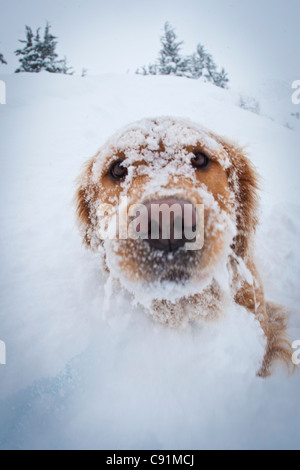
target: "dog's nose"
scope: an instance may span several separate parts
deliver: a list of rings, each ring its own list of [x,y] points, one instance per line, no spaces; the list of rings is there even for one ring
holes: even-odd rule
[[[173,197],[163,199],[153,200],[145,204],[148,215],[148,236],[144,239],[153,248],[160,250],[172,252],[184,246],[187,241],[193,241],[196,225],[196,210],[192,203],[186,200]]]

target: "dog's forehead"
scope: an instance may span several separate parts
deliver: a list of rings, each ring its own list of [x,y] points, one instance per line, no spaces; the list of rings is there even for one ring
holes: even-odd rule
[[[118,136],[116,143],[120,149],[133,148],[137,148],[144,146],[154,151],[160,149],[161,142],[165,147],[169,147],[175,150],[188,145],[196,145],[200,140],[203,146],[214,147],[217,151],[218,145],[209,135],[204,129],[190,122],[181,120],[166,119],[147,120],[143,120],[136,123],[123,130],[122,134]]]
[[[106,143],[100,151],[95,162],[94,168],[94,172],[100,174],[106,162],[118,155],[122,155],[127,159],[129,163],[133,163],[142,159],[150,163],[157,157],[174,158],[182,158],[188,154],[188,149],[199,148],[218,160],[225,169],[230,163],[227,153],[220,142],[213,134],[203,127],[187,119],[166,117],[160,117],[152,119],[144,119],[129,125],[115,133]]]

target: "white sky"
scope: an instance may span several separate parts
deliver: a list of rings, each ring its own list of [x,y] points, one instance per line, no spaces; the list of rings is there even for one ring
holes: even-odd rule
[[[58,52],[60,56],[65,56],[78,74],[83,67],[88,69],[88,74],[135,71],[137,67],[154,61],[160,48],[159,38],[162,32],[164,22],[168,21],[175,27],[179,38],[185,41],[182,53],[193,53],[198,42],[202,43],[213,56],[218,66],[224,66],[229,74],[231,84],[237,84],[269,78],[293,80],[300,78],[300,0],[117,0],[0,0],[0,49],[9,63],[8,66],[0,66],[0,73],[9,73],[14,71],[18,63],[13,51],[19,47],[18,39],[24,39],[25,23],[35,29],[39,26],[44,26],[47,19],[52,25],[52,33],[59,38]]]

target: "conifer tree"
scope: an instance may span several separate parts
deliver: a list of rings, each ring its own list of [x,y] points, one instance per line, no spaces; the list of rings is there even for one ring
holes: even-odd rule
[[[223,69],[222,67],[221,72],[215,74],[214,80],[214,84],[222,88],[227,88],[228,86],[229,81],[228,76],[224,68]]]
[[[22,43],[25,44],[24,48],[16,50],[14,54],[23,56],[19,60],[21,64],[21,67],[15,71],[16,73],[21,72],[39,72],[41,69],[41,67],[38,53],[37,52],[34,43],[39,42],[39,29],[37,30],[35,38],[31,28],[28,26],[26,26],[26,40],[18,40]]]
[[[3,64],[7,64],[7,63],[4,58],[3,54],[0,53],[0,63]]]
[[[148,68],[148,74],[153,75],[157,75],[157,65],[155,64],[150,64]]]
[[[207,80],[207,81],[212,82],[214,83],[214,79],[215,75],[217,72],[217,67],[211,55],[210,54],[206,54],[205,63],[205,68],[206,72],[205,77]]]
[[[205,47],[200,44],[198,44],[196,52],[190,56],[189,66],[190,74],[190,78],[198,79],[198,78],[202,77],[206,59],[206,53],[204,48]]]
[[[143,75],[147,75],[149,74],[149,70],[147,69],[145,65],[140,68],[138,68],[135,73],[138,74]],[[150,64],[149,68],[151,66]]]
[[[171,75],[184,76],[188,69],[188,59],[180,56],[179,52],[180,52],[183,41],[177,41],[177,36],[174,30],[167,21],[164,26],[164,34],[161,38],[161,42],[162,48],[159,53],[158,64],[158,73],[164,75]]]
[[[37,73],[43,71],[47,71],[51,73],[57,73],[70,74],[66,59],[66,58],[58,60],[58,54],[55,52],[57,44],[57,37],[52,35],[50,32],[50,24],[46,23],[43,39],[40,36],[40,28],[38,28],[35,35],[30,27],[26,25],[26,40],[20,40],[20,42],[26,45],[22,48],[15,51],[15,55],[22,57],[18,60],[22,65],[15,71],[16,73],[23,72],[33,72]]]
[[[203,77],[206,81],[210,82],[219,87],[226,88],[229,81],[227,74],[223,67],[219,73],[217,67],[212,57],[212,55],[206,52],[204,46],[198,44],[197,48],[197,52],[190,56],[190,67],[189,65],[191,75],[189,76],[192,78],[198,78]]]

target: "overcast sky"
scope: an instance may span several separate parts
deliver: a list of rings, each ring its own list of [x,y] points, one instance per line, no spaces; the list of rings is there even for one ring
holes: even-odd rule
[[[102,73],[135,71],[137,67],[154,61],[160,48],[159,38],[165,21],[169,21],[176,29],[179,39],[184,40],[183,53],[192,53],[200,41],[213,56],[218,66],[224,66],[228,73],[232,84],[264,78],[270,78],[291,80],[300,79],[300,0],[123,0],[0,0],[0,50],[8,62],[8,66],[0,66],[0,73],[14,72],[18,62],[12,51],[19,47],[18,39],[24,39],[24,25],[28,24],[35,29],[39,26],[44,26],[47,19],[52,25],[52,31],[59,39],[58,51],[61,57],[66,55],[69,63],[79,75],[83,67],[92,75]]]

